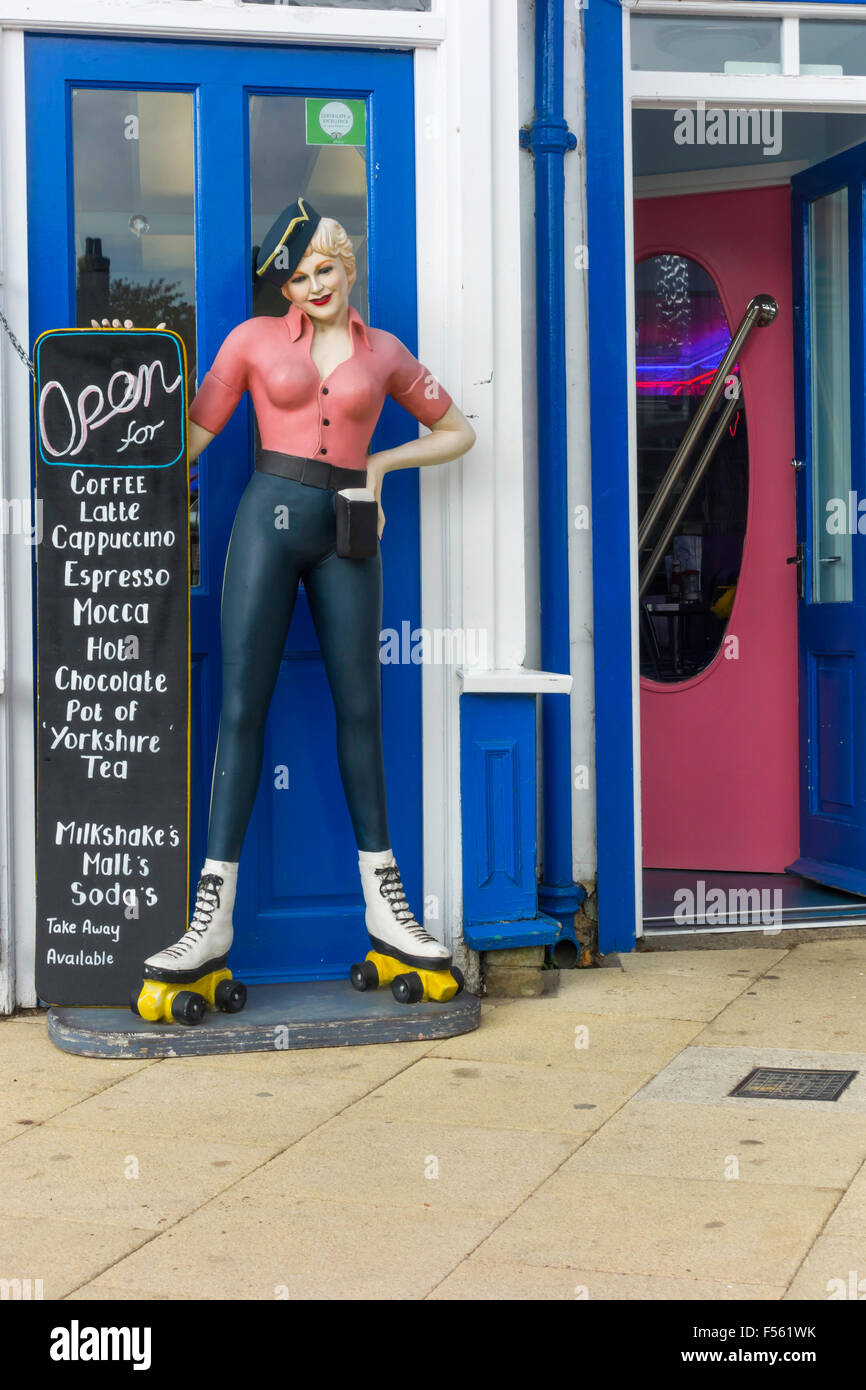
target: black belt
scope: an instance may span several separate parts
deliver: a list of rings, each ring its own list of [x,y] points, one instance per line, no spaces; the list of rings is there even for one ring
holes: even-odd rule
[[[304,484],[323,489],[338,489],[352,486],[365,487],[367,479],[367,470],[342,468],[317,459],[290,455],[275,451],[262,450],[256,464],[257,470],[296,480]]]

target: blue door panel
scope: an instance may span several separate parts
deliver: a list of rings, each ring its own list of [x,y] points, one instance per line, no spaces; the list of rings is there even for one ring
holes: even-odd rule
[[[811,678],[809,682],[809,702],[812,746],[815,750],[810,811],[812,815],[831,816],[853,824],[856,816],[854,752],[854,690],[856,667],[855,653],[810,653]]]
[[[200,380],[228,332],[251,313],[248,103],[251,94],[280,93],[357,97],[367,100],[369,319],[416,350],[413,55],[375,51],[32,36],[26,39],[31,310],[31,334],[76,321],[71,146],[71,90],[78,87],[185,90],[194,93],[196,210],[195,241],[198,376]],[[252,980],[339,977],[366,944],[356,850],[337,769],[333,709],[305,595],[300,590],[268,724],[263,776],[242,858],[235,917],[234,968]],[[252,469],[252,418],[247,398],[199,462],[201,582],[192,592],[192,767],[190,852],[192,885],[204,853],[220,695],[219,610],[225,554],[237,503]],[[421,751],[421,667],[410,663],[383,667],[383,708],[390,825],[408,896],[419,906],[422,889]],[[389,522],[381,543],[385,578],[383,627],[420,624],[418,481],[415,469],[391,475],[383,496]],[[394,446],[416,433],[415,421],[389,399],[370,450]],[[289,769],[289,788],[275,786],[278,766]],[[285,204],[302,190],[284,189]]]

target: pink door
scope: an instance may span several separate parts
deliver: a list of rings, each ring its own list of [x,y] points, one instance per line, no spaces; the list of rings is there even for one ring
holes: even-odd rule
[[[754,294],[772,294],[780,309],[774,324],[753,331],[739,358],[748,446],[748,502],[744,500],[745,534],[732,561],[736,589],[726,628],[715,618],[721,645],[694,675],[676,665],[641,678],[641,760],[644,867],[779,873],[799,854],[798,796],[796,567],[785,562],[796,551],[791,293],[790,191],[786,186],[751,190],[638,200],[635,212],[635,256],[638,263],[666,254],[696,263],[689,273],[716,292],[727,329],[729,338]],[[702,394],[724,345],[693,342],[695,372],[688,389]],[[721,555],[725,538],[709,534],[702,540],[704,605],[709,607],[717,593],[707,594],[712,554]],[[650,619],[657,636],[664,630],[665,618]],[[663,567],[652,589],[666,589]],[[639,335],[639,393],[642,387]]]

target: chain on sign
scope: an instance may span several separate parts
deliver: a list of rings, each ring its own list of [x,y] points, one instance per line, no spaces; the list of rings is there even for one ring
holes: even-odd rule
[[[24,347],[19,341],[10,326],[4,314],[0,310],[0,321],[22,363],[26,366],[31,375],[35,375],[33,364]]]

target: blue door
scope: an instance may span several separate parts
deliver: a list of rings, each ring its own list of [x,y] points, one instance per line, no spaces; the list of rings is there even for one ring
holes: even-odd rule
[[[50,327],[89,324],[91,317],[130,317],[138,327],[166,321],[187,343],[191,397],[230,328],[254,314],[282,314],[287,305],[269,286],[252,285],[252,251],[283,207],[300,194],[345,225],[357,252],[358,278],[351,299],[365,320],[389,330],[416,350],[413,60],[410,54],[283,47],[27,37],[28,164],[32,338]],[[262,784],[242,857],[235,920],[234,968],[249,980],[328,978],[342,975],[366,942],[355,844],[338,774],[333,709],[306,599],[299,595],[268,727]],[[219,612],[225,552],[238,501],[254,464],[255,424],[246,398],[191,477],[192,769],[190,869],[193,888],[203,858],[220,695]],[[390,825],[407,892],[421,908],[421,667],[410,663],[383,666],[383,708]],[[385,585],[383,624],[389,630],[421,621],[417,471],[403,470],[389,477],[384,497],[388,521],[382,544]],[[371,449],[395,446],[417,430],[415,422],[389,399]],[[166,923],[167,942],[183,924]]]
[[[866,895],[866,519],[866,378],[864,374],[864,198],[866,194],[866,145],[859,145],[805,171],[793,179],[794,291],[796,360],[800,699],[800,858],[790,868],[825,884]]]

